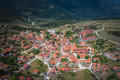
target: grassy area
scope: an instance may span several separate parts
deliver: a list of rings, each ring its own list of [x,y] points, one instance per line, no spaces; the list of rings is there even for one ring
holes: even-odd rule
[[[41,77],[42,76],[32,74],[32,72],[36,69],[40,71],[40,73],[43,73],[47,71],[48,69],[47,65],[43,63],[43,62],[38,59],[37,59],[31,63],[31,65],[29,69],[22,72],[23,75],[28,76],[34,77],[37,78],[35,77],[39,78],[38,77],[43,80],[43,76]]]
[[[98,22],[104,25],[105,29],[105,30],[102,31],[98,34],[101,36],[105,38],[116,42],[120,42],[120,37],[113,34],[108,33],[111,32],[115,31],[113,32],[120,31],[120,19],[109,19],[107,20],[98,20]]]
[[[47,27],[51,28],[61,26],[66,24],[70,24],[75,23],[74,21],[66,19],[61,19],[63,20],[59,20],[46,24],[42,25],[43,27]]]
[[[37,59],[33,62],[32,63],[30,69],[29,67],[29,72],[31,72],[32,74],[33,70],[37,69],[41,72],[39,73],[46,72],[48,68],[47,65],[46,65],[41,61]]]
[[[83,70],[81,71],[73,73],[75,72],[69,72],[61,74],[55,75],[57,76],[52,76],[50,80],[95,80],[94,75],[88,70]]]

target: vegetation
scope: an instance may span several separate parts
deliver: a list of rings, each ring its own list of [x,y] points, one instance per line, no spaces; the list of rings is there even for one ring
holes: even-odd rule
[[[71,76],[74,77],[76,76],[76,73],[72,72],[71,71]]]
[[[104,20],[99,20],[98,22],[104,25],[105,29],[99,33],[98,34],[102,37],[108,40],[111,40],[116,42],[120,42],[120,37],[119,36],[120,30],[119,32],[120,26],[120,19],[108,19]]]
[[[45,38],[45,39],[50,40],[52,38],[49,38],[53,36],[52,35],[48,33],[47,34]]]
[[[40,51],[38,49],[34,49],[29,52],[32,53],[35,55],[37,55]]]
[[[30,68],[29,70],[28,68],[28,72],[31,73],[36,69],[40,71],[40,73],[46,72],[48,68],[46,64],[44,64],[41,60],[37,59],[30,64],[32,64]]]
[[[113,74],[109,76],[108,75],[107,80],[115,80],[113,79],[118,80],[119,80],[116,75],[117,74]]]
[[[66,31],[65,36],[66,37],[72,37],[73,32],[69,31]]]
[[[62,20],[58,20],[47,24],[41,25],[44,27],[56,27],[61,26],[66,24],[70,24],[74,23],[74,21],[66,19],[60,19]]]
[[[36,31],[39,32],[41,30],[37,29],[33,28],[35,27],[29,28],[24,27],[17,25],[10,25],[10,29],[20,31],[26,30],[30,30],[34,32]]]
[[[95,29],[96,31],[97,27],[98,26],[93,25],[88,26],[92,29]]]
[[[107,33],[120,37],[120,31],[110,31]]]
[[[87,71],[86,69],[81,71],[75,72],[69,72],[61,74],[59,74],[53,77],[52,75],[51,78],[53,80],[95,80],[95,78],[92,73],[88,70]]]
[[[80,59],[80,57],[81,56],[77,55],[77,58]]]
[[[69,60],[66,58],[62,58],[62,60],[60,61],[65,62]]]
[[[57,35],[62,34],[60,31],[57,31],[55,32]]]
[[[10,80],[18,80],[16,75],[12,75],[10,78]]]
[[[86,54],[85,59],[88,59],[90,57],[87,55]]]
[[[73,42],[74,42],[78,40],[79,38],[80,37],[76,36],[70,41]]]
[[[92,37],[94,35],[92,34],[89,34],[85,35],[85,37]]]
[[[108,60],[106,56],[102,55],[96,55],[92,58],[99,58],[102,65],[103,64],[109,63],[108,62]],[[93,60],[93,62],[94,62],[94,61]]]

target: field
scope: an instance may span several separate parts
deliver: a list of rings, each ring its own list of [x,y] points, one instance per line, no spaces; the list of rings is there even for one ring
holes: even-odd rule
[[[31,65],[29,69],[22,72],[25,76],[37,76],[34,78],[38,77],[42,79],[43,80],[43,76],[35,75],[31,73],[36,69],[40,71],[40,73],[43,73],[47,71],[48,69],[47,65],[45,64],[43,64],[43,62],[37,59],[35,61],[31,63]]]
[[[43,64],[43,62],[37,59],[38,60],[36,60],[33,62],[32,63],[31,68],[30,66],[29,72],[33,73],[31,72],[36,69],[40,70],[41,73],[44,72],[48,71],[47,70],[47,65]],[[39,64],[38,65],[38,63],[39,63]]]
[[[110,19],[106,20],[99,20],[98,23],[104,24],[102,25],[106,28],[104,30],[99,33],[98,34],[102,37],[106,39],[107,39],[120,43],[120,37],[119,36],[114,36],[116,35],[111,33],[118,31],[119,33],[120,31],[120,19]],[[117,33],[115,34],[117,35]]]
[[[95,80],[95,79],[92,74],[89,70],[81,70],[83,71],[74,72],[76,73],[72,72],[69,72],[61,74],[55,75],[57,76],[52,76],[50,80]]]

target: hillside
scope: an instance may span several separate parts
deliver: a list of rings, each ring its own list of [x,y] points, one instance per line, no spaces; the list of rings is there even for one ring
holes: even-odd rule
[[[0,15],[1,19],[0,22],[13,22],[25,24],[26,23],[30,23],[28,20],[28,18],[29,18],[37,24],[39,24],[41,22],[43,24],[45,24],[53,22],[57,20],[65,19],[76,20],[93,19],[103,18],[120,17],[120,7],[119,0],[109,0],[109,2],[104,0],[75,0],[77,1],[71,0],[43,0],[45,1],[41,0],[18,0],[20,1],[14,0],[1,0],[0,3]],[[50,22],[46,20],[45,22],[44,19],[51,19]],[[26,22],[24,23],[22,22]],[[53,20],[54,19],[56,20]]]

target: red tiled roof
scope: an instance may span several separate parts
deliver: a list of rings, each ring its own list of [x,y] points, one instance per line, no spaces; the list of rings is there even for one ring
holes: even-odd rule
[[[4,79],[11,76],[9,75],[11,74],[6,74],[8,75],[0,76],[0,79]]]

